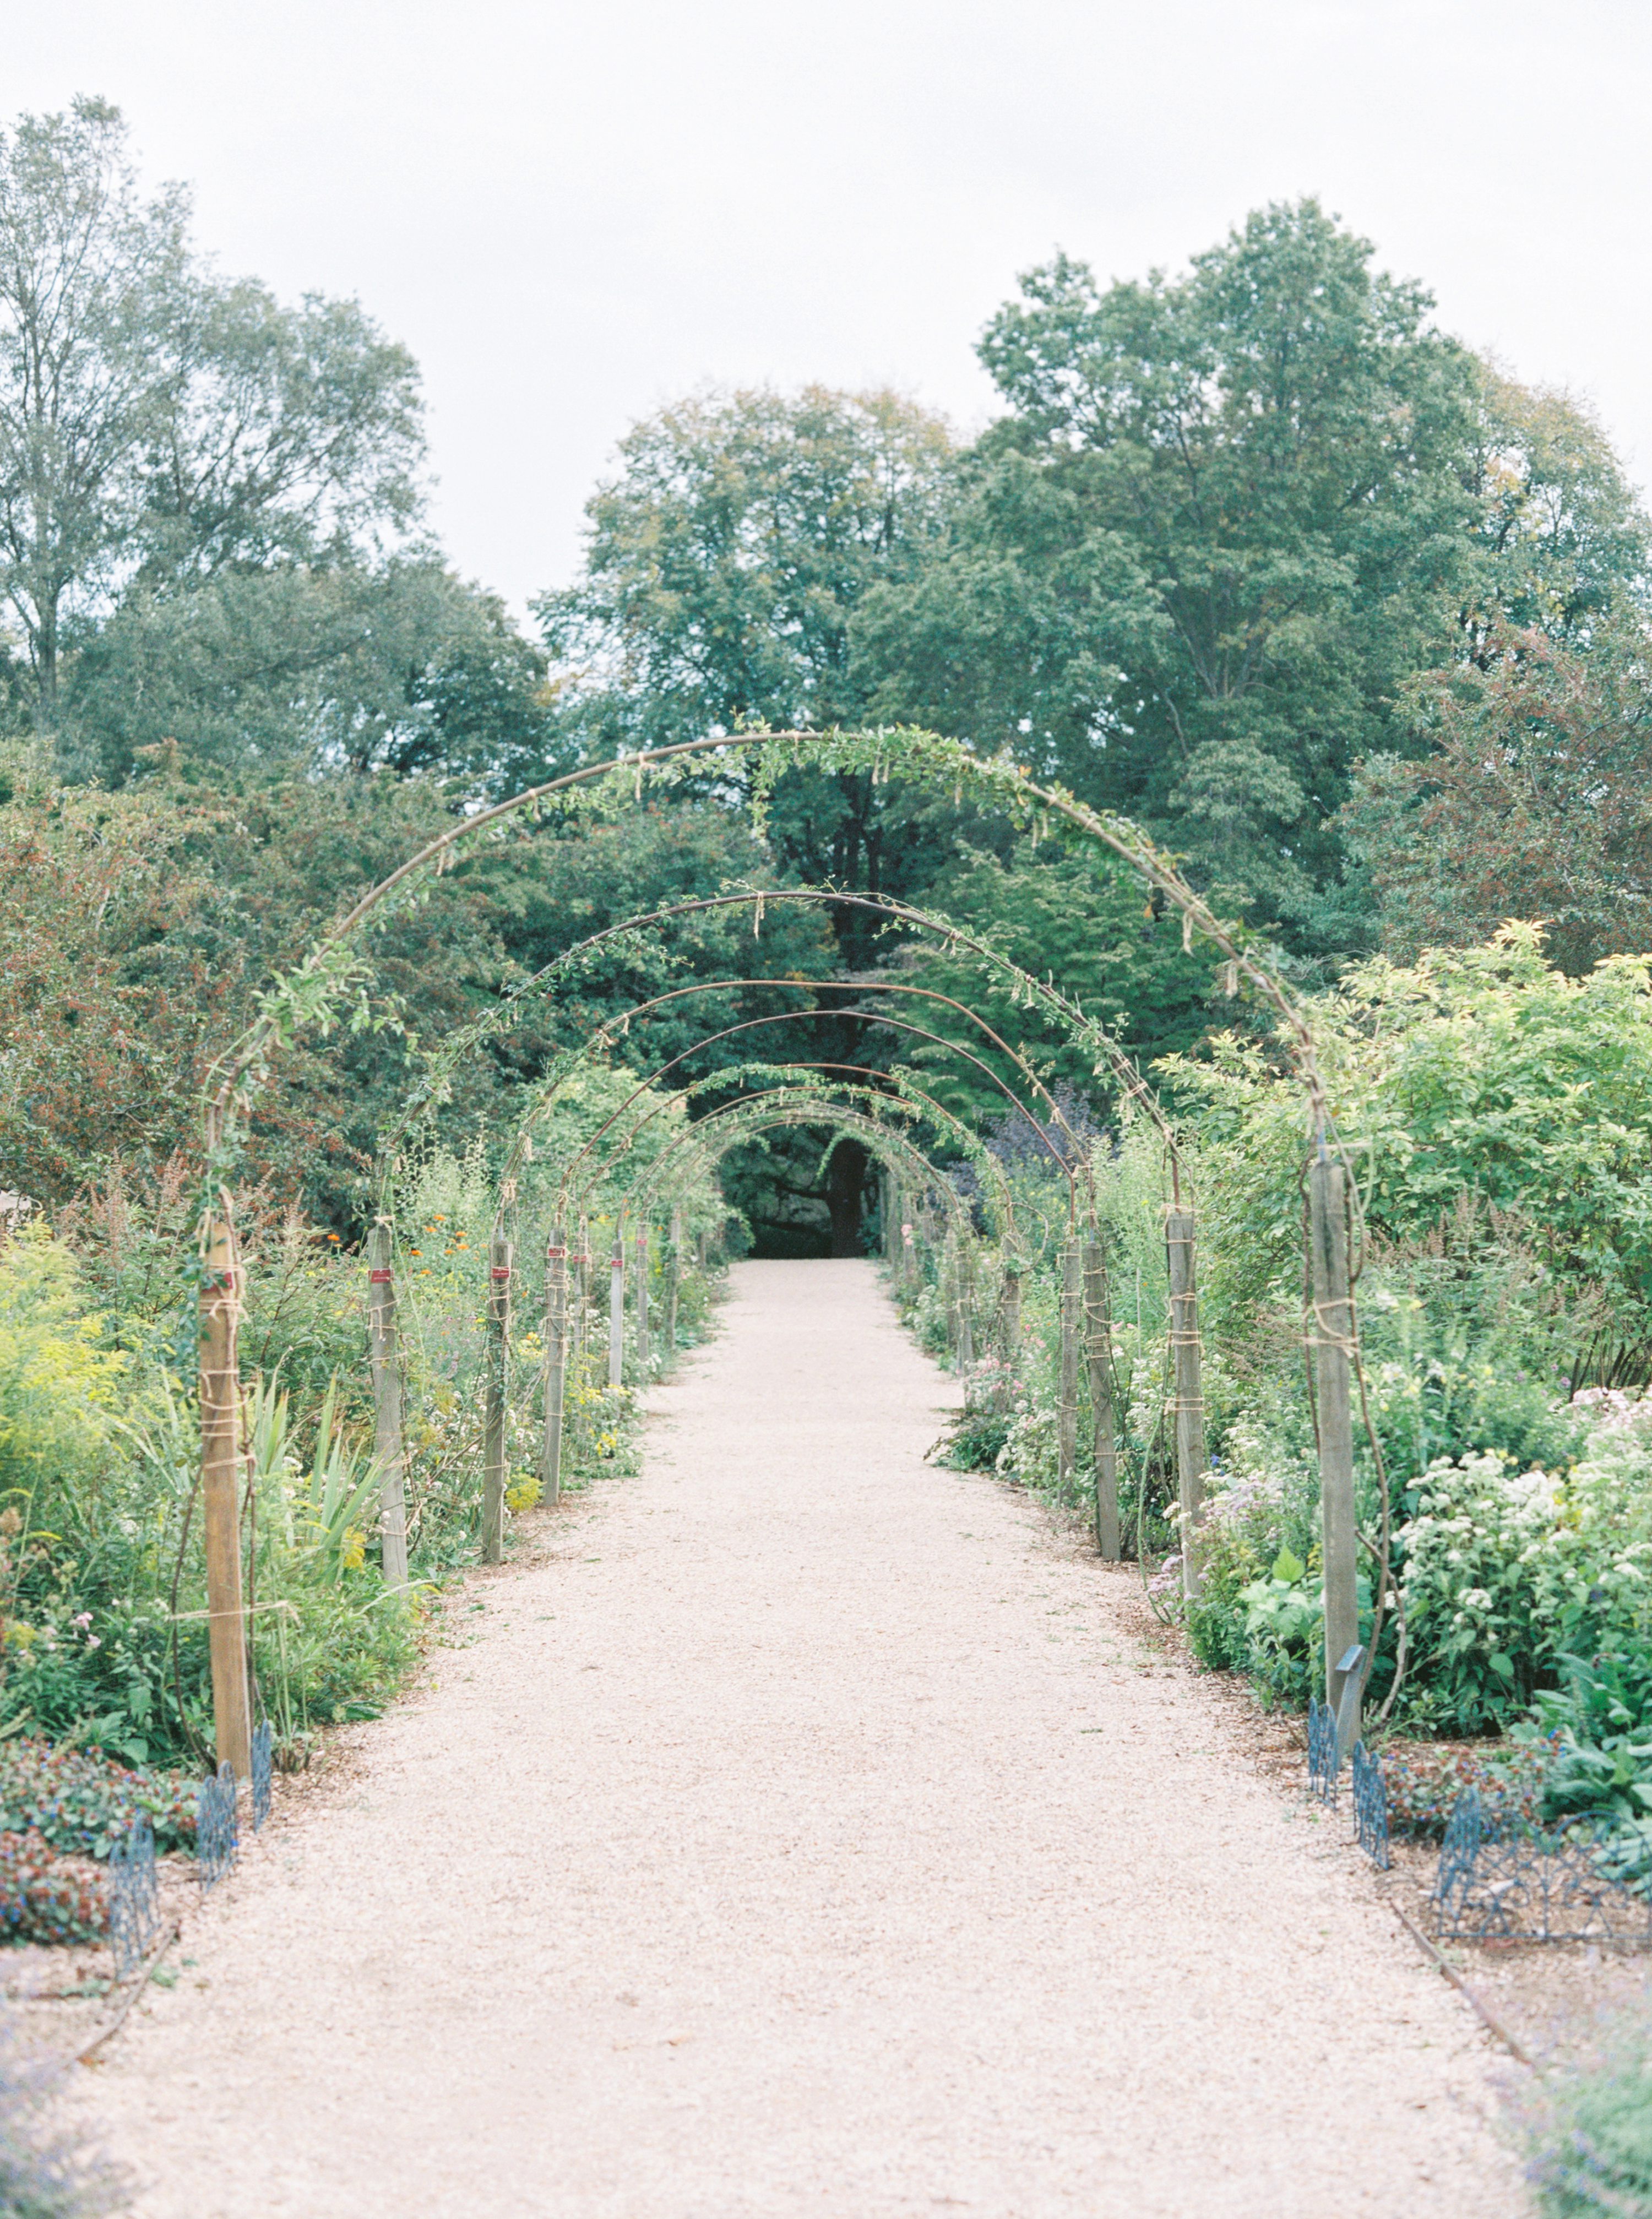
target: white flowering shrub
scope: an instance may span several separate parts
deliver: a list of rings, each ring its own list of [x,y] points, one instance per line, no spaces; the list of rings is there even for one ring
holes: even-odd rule
[[[1639,1426],[1605,1422],[1593,1432],[1582,1458],[1567,1474],[1514,1470],[1494,1452],[1431,1464],[1419,1491],[1416,1514],[1400,1531],[1405,1561],[1402,1579],[1411,1659],[1407,1712],[1444,1727],[1471,1732],[1497,1728],[1524,1713],[1538,1688],[1555,1685],[1568,1656],[1591,1656],[1604,1647],[1643,1644],[1652,1636],[1652,1452]]]

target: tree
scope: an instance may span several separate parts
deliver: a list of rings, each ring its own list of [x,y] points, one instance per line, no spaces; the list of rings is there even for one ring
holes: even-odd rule
[[[1456,470],[1469,427],[1475,373],[1469,357],[1429,325],[1427,295],[1373,270],[1371,249],[1308,201],[1263,209],[1174,282],[1161,275],[1102,289],[1087,267],[1064,256],[1033,273],[990,325],[979,351],[1011,412],[982,442],[941,574],[869,599],[856,643],[886,674],[877,699],[888,712],[941,718],[987,745],[1009,743],[1087,797],[1132,813],[1194,856],[1202,875],[1306,928],[1335,847],[1326,828],[1353,761],[1388,731],[1392,685],[1438,648],[1446,619],[1439,593],[1462,573],[1470,506]],[[997,611],[1012,611],[1002,658],[993,649]]]
[[[1201,881],[1249,904],[1301,953],[1335,952],[1369,942],[1360,886],[1344,880],[1337,814],[1359,759],[1418,748],[1400,698],[1414,673],[1474,655],[1489,625],[1540,622],[1580,638],[1613,599],[1641,589],[1646,528],[1615,458],[1582,413],[1557,395],[1529,394],[1483,366],[1432,323],[1429,295],[1375,269],[1372,249],[1307,200],[1260,211],[1179,277],[1101,287],[1087,267],[1064,256],[1032,273],[990,325],[980,351],[1009,410],[967,459],[947,539],[916,576],[872,588],[852,621],[852,656],[878,714],[936,724],[992,749],[1006,744],[1088,799],[1131,815],[1185,856]]]
[[[848,620],[869,585],[910,570],[940,527],[951,440],[943,421],[892,393],[846,394],[813,386],[793,399],[767,389],[700,395],[637,424],[620,444],[621,473],[593,494],[582,578],[569,589],[545,594],[536,605],[552,650],[568,668],[572,713],[603,754],[757,724],[826,726],[857,718],[864,704],[849,670]]]
[[[1487,663],[1495,636],[1531,631],[1574,648],[1587,648],[1600,625],[1646,601],[1649,523],[1618,458],[1591,412],[1570,395],[1550,389],[1524,388],[1484,362],[1477,365],[1476,407],[1463,475],[1475,516],[1469,594],[1459,612],[1458,660]]]
[[[878,581],[912,576],[942,529],[953,446],[945,422],[893,393],[846,394],[816,387],[790,397],[767,389],[701,395],[638,424],[621,444],[621,473],[593,494],[582,575],[571,588],[543,595],[536,606],[559,672],[562,719],[585,750],[594,756],[756,724],[823,727],[861,719],[868,696],[850,661],[853,613]],[[911,895],[947,858],[956,817],[908,788],[875,786],[868,775],[802,773],[786,778],[770,810],[770,834],[780,859],[808,879]],[[866,954],[861,924],[847,911],[837,922],[850,960]]]
[[[1637,953],[1652,942],[1652,668],[1642,625],[1624,618],[1597,629],[1587,649],[1562,645],[1538,631],[1496,626],[1478,631],[1473,660],[1430,674],[1410,689],[1419,727],[1434,743],[1422,761],[1379,755],[1362,767],[1340,819],[1350,849],[1369,876],[1387,952],[1411,961],[1426,947],[1466,947],[1488,938],[1508,918],[1541,922],[1560,967],[1579,976],[1605,954]]]
[[[139,193],[118,109],[84,97],[65,115],[25,116],[0,141],[0,587],[22,629],[39,730],[56,730],[65,656],[134,584],[154,596],[279,562],[333,564],[375,560],[415,521],[422,443],[416,371],[407,351],[385,339],[356,304],[308,297],[297,310],[283,308],[257,283],[224,283],[201,264],[189,245],[187,194],[171,185],[146,202]]]
[[[1008,858],[967,849],[935,885],[934,904],[1025,970],[1050,982],[1111,1029],[1121,1046],[1146,1068],[1157,1056],[1194,1048],[1208,1029],[1212,983],[1208,959],[1183,951],[1174,919],[1159,912],[1134,873],[1091,848],[1070,848],[1057,838],[1037,848],[1022,841]],[[981,1016],[1012,1046],[1022,1047],[1046,1082],[1081,1097],[1113,1099],[1117,1091],[1110,1072],[1098,1072],[1054,1022],[1018,1004],[1008,983],[964,950],[926,938],[901,951],[895,976],[949,995]],[[985,1127],[1004,1116],[1004,1097],[970,1066],[941,1049],[902,1044],[898,1059],[925,1069],[925,1085],[955,1111]],[[968,1023],[937,1004],[904,1006],[891,997],[889,1013],[916,1022],[982,1057],[1025,1103],[1027,1081]]]
[[[435,559],[397,559],[375,568],[279,563],[252,570],[233,569],[178,591],[134,584],[76,655],[67,698],[69,731],[62,752],[109,785],[122,783],[147,749],[176,741],[192,761],[218,776],[282,778],[298,773],[425,774],[463,780],[469,793],[492,796],[556,774],[559,735],[545,685],[544,658],[521,636],[498,600],[462,583]]]

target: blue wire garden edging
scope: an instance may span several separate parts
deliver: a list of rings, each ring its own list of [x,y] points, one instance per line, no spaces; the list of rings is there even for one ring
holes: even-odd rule
[[[1591,1817],[1547,1828],[1523,1820],[1502,1820],[1487,1815],[1477,1790],[1471,1787],[1456,1799],[1446,1827],[1431,1896],[1437,1936],[1461,1942],[1592,1942],[1652,1948],[1652,1851],[1643,1836]],[[1357,1844],[1381,1871],[1391,1868],[1387,1793],[1382,1763],[1357,1742],[1351,1764],[1351,1796]],[[1307,1731],[1308,1793],[1315,1800],[1335,1808],[1339,1791],[1334,1715],[1328,1707],[1311,1700]]]
[[[109,1860],[109,1934],[117,1980],[124,1980],[137,1968],[158,1937],[161,1929],[153,1831],[148,1814],[141,1813],[133,1822],[127,1835],[112,1848]]]

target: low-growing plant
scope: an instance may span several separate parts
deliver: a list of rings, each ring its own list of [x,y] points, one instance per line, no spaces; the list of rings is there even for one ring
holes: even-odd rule
[[[0,1940],[59,1944],[99,1941],[108,1928],[108,1906],[105,1884],[95,1869],[83,1864],[70,1865],[56,1855],[41,1834],[33,1831],[0,1833]]]
[[[1589,2056],[1549,2073],[1526,2109],[1527,2176],[1545,2219],[1652,2219],[1652,1998],[1643,1997],[1636,2005],[1602,2028]]]
[[[122,1768],[97,1752],[59,1746],[32,1737],[0,1742],[0,1831],[37,1834],[56,1852],[102,1860],[138,1816],[148,1814],[158,1850],[194,1849],[197,1781],[180,1776]]]
[[[8,2219],[100,2219],[127,2207],[128,2183],[75,2125],[53,2116],[52,2105],[63,2081],[62,2067],[26,2056],[13,2027],[0,2023],[0,2212]]]

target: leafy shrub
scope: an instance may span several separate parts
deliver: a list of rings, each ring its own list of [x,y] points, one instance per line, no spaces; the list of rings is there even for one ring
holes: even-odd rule
[[[108,1928],[106,1891],[98,1874],[83,1866],[71,1866],[59,1860],[38,1831],[0,1832],[0,1936],[10,1941],[62,1943],[99,1940]]]
[[[1537,1470],[1516,1474],[1492,1454],[1431,1464],[1417,1497],[1417,1511],[1399,1536],[1406,1557],[1402,1582],[1413,1658],[1407,1711],[1470,1732],[1500,1729],[1524,1714],[1540,1689],[1558,1683],[1564,1659],[1613,1647],[1643,1650],[1652,1638],[1652,1453],[1637,1436],[1602,1433],[1591,1440],[1588,1455],[1563,1478]]]
[[[1435,1842],[1442,1838],[1457,1799],[1470,1788],[1477,1792],[1484,1815],[1492,1825],[1540,1824],[1543,1786],[1553,1753],[1550,1744],[1528,1743],[1467,1749],[1454,1747],[1430,1750],[1413,1745],[1384,1753],[1383,1768],[1390,1824],[1394,1832]]]
[[[140,1812],[149,1814],[159,1850],[194,1848],[196,1782],[123,1768],[93,1752],[53,1746],[37,1738],[0,1743],[0,1831],[38,1833],[56,1851],[102,1860]]]
[[[994,1470],[1010,1435],[1010,1420],[1006,1413],[984,1409],[966,1410],[947,1438],[944,1449],[935,1460],[947,1468],[966,1471]]]

